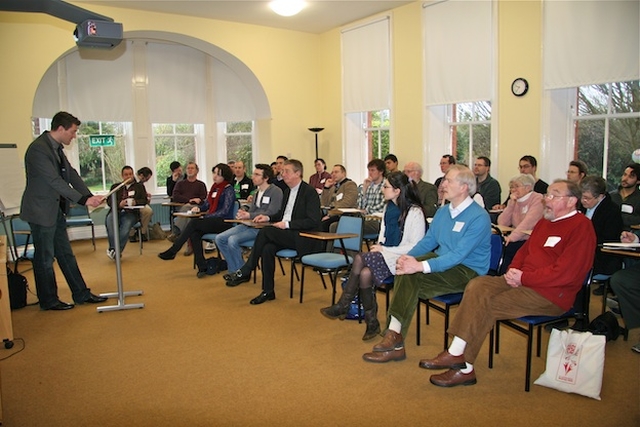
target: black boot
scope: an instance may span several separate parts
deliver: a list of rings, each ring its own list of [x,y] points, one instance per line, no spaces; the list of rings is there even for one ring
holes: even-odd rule
[[[323,315],[331,319],[339,318],[341,320],[345,319],[350,307],[352,301],[358,291],[359,279],[359,275],[351,273],[340,298],[337,303],[329,307],[325,307],[320,310]]]
[[[363,307],[365,314],[366,331],[362,339],[365,341],[371,340],[379,335],[381,331],[379,322],[377,318],[377,313],[378,309],[376,296],[375,293],[375,288],[368,288],[362,289],[360,294]]]

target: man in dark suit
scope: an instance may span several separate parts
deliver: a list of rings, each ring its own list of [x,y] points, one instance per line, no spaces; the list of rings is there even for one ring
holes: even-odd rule
[[[263,228],[258,234],[250,256],[247,262],[237,271],[224,276],[228,286],[236,286],[244,282],[249,281],[251,273],[256,267],[260,258],[263,280],[261,294],[249,302],[254,305],[261,304],[267,301],[275,299],[274,284],[275,262],[275,255],[277,251],[287,248],[295,249],[300,256],[322,250],[322,242],[312,239],[300,237],[300,231],[318,231],[320,226],[321,218],[320,202],[316,190],[302,180],[303,168],[301,161],[290,159],[284,162],[281,173],[284,181],[287,185],[283,195],[283,201],[280,209],[274,216],[260,215],[254,218],[255,223],[265,223],[270,222],[271,226]]]
[[[76,304],[105,302],[106,298],[93,295],[81,275],[67,235],[65,214],[68,210],[70,201],[83,205],[95,207],[102,203],[103,197],[93,196],[76,171],[72,168],[63,152],[63,145],[69,145],[76,136],[78,127],[81,123],[77,118],[66,112],[59,112],[52,118],[51,131],[46,131],[33,141],[28,148],[25,155],[26,186],[21,203],[21,218],[30,224],[34,248],[34,276],[41,310],[70,310],[74,305],[60,301],[57,294],[57,286],[53,266],[54,256],[72,292],[72,297]]]

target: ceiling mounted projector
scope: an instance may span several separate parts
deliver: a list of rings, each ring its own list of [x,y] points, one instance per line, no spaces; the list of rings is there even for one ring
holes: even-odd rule
[[[115,23],[113,19],[87,10],[60,0],[0,0],[0,10],[22,12],[32,12],[45,13],[70,22],[76,23],[77,26],[73,34],[76,44],[80,47],[105,48],[112,48],[118,45],[122,41],[123,35],[123,27],[121,23]]]
[[[80,47],[103,48],[110,49],[118,45],[122,41],[123,35],[123,25],[119,23],[89,19],[77,25],[76,29],[73,34],[77,45]]]

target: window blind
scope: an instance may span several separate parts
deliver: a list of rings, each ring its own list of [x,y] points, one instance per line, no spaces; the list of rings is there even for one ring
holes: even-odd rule
[[[555,89],[576,87],[593,84],[636,80],[640,78],[640,4],[637,0],[625,1],[545,1],[543,5],[543,64],[545,89]]]

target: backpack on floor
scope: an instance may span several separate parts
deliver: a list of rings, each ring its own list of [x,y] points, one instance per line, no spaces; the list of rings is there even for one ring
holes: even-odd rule
[[[28,283],[26,277],[18,273],[15,273],[7,266],[7,274],[10,303],[10,308],[13,310],[22,308],[27,305],[27,295]]]
[[[211,257],[206,260],[207,269],[206,272],[207,275],[214,275],[222,271],[226,271],[228,268],[226,260],[215,257]]]

